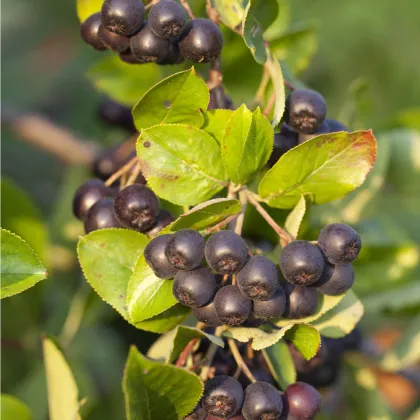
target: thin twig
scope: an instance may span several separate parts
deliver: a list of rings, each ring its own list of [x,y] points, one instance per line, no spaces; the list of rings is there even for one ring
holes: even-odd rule
[[[285,80],[284,81],[284,86],[288,88],[293,91],[294,90],[297,88],[291,83]]]
[[[138,161],[136,165],[130,175],[126,183],[125,182],[125,186],[128,186],[134,184],[141,171],[141,167],[139,163]]]
[[[264,103],[265,92],[268,85],[270,81],[270,73],[268,70],[267,66],[264,66],[264,69],[261,81],[256,94],[255,97],[256,102],[260,103]]]
[[[221,222],[214,226],[205,230],[204,233],[204,235],[208,235],[218,231],[220,230],[238,217],[238,215],[232,215],[230,216]]]
[[[247,358],[249,359],[253,359],[254,357],[254,350],[253,350],[251,342],[248,342],[247,345]]]
[[[209,79],[207,85],[210,90],[218,87],[222,87],[223,85],[223,77],[220,57],[219,57],[212,61],[211,66],[209,73]]]
[[[146,10],[150,9],[154,4],[158,3],[159,0],[153,0],[149,2],[145,7]]]
[[[267,118],[269,116],[275,104],[276,100],[276,93],[274,90],[265,108],[263,113]]]
[[[191,19],[194,19],[195,17],[189,5],[188,0],[180,0],[181,5],[183,6],[186,11],[188,15]]]
[[[132,167],[136,164],[137,160],[137,156],[136,156],[128,162],[111,176],[105,183],[105,185],[109,187],[110,186],[119,178],[124,174],[131,170]]]
[[[193,350],[198,341],[198,338],[194,338],[188,343],[180,355],[177,360],[175,366],[180,367],[184,366],[188,357]]]
[[[211,343],[204,358],[206,361],[206,363],[202,368],[200,375],[201,380],[205,382],[208,378],[210,373],[212,363],[218,348],[217,344]],[[214,335],[220,337],[225,328],[224,325],[216,328]]]
[[[217,24],[220,24],[220,17],[217,11],[212,5],[211,0],[206,0],[206,12],[210,20],[211,20]]]
[[[237,366],[241,368],[243,372],[248,378],[252,383],[256,382],[255,378],[244,361],[240,353],[236,343],[233,339],[228,339],[228,344],[232,352],[232,354],[237,364]]]

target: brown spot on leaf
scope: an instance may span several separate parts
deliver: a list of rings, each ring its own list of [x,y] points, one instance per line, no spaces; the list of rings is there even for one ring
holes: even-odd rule
[[[171,102],[169,100],[165,100],[164,103],[165,108],[168,109],[171,107]]]
[[[143,143],[143,146],[146,148],[150,148],[151,144],[149,141],[147,141]]]

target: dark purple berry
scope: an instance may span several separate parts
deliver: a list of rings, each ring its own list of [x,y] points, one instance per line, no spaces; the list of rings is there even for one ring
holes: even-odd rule
[[[131,110],[127,107],[108,98],[103,101],[99,107],[99,116],[102,121],[112,126],[118,127],[124,129],[133,133],[137,131],[134,125],[133,116],[132,118]]]
[[[320,233],[318,239],[318,245],[328,260],[331,264],[344,265],[353,262],[357,257],[361,249],[361,239],[358,233],[351,227],[345,224],[335,223],[336,224],[331,224],[323,228]]]
[[[158,215],[156,223],[151,229],[147,231],[147,235],[150,237],[154,237],[166,227],[174,221],[175,219],[171,213],[165,210],[161,210]]]
[[[286,293],[286,309],[284,315],[284,317],[291,319],[298,319],[303,318],[314,315],[317,310],[318,306],[318,294],[315,288],[311,288],[303,286],[294,286],[286,282],[282,285]]]
[[[103,25],[110,31],[123,36],[131,36],[139,30],[144,21],[145,9],[142,0],[105,0],[102,7],[101,16]]]
[[[277,162],[283,155],[294,147],[298,145],[298,133],[290,129],[287,124],[283,123],[281,129],[280,133],[276,133],[274,136],[273,150],[270,157],[268,162],[268,166],[270,167],[274,166]]]
[[[107,197],[112,196],[112,191],[108,188],[107,188],[103,182],[97,179],[93,179],[88,181],[83,184],[76,190],[73,201],[73,213],[78,219],[83,220],[92,206],[101,199]]]
[[[284,290],[282,286],[278,286],[278,287],[274,295],[267,300],[263,301],[254,300],[253,311],[254,316],[258,319],[263,319],[280,318],[284,313],[286,309],[286,295]]]
[[[283,404],[280,392],[271,384],[264,382],[258,382],[258,381],[248,385],[245,391],[245,396],[242,411],[245,420],[279,420],[283,409]]]
[[[248,317],[251,313],[252,307],[252,301],[246,298],[240,291],[237,286],[231,285],[233,286],[225,286],[218,291],[214,299],[216,314],[218,318],[223,324],[232,325],[239,325],[245,322]]]
[[[206,382],[202,403],[203,407],[208,414],[216,416],[220,418],[227,418],[231,417],[239,411],[243,404],[244,394],[241,384],[234,378],[226,375],[220,375]]]
[[[85,232],[88,233],[96,230],[108,228],[116,228],[121,227],[115,216],[114,211],[114,199],[110,197],[106,197],[101,199],[94,204],[89,210],[85,218],[84,223]]]
[[[175,41],[170,41],[168,54],[166,55],[164,59],[158,61],[157,64],[162,65],[172,65],[181,64],[184,60],[184,58],[181,53],[179,47],[178,43]]]
[[[216,327],[222,325],[222,323],[217,317],[215,309],[214,301],[211,301],[211,302],[204,306],[197,308],[193,308],[192,312],[195,317],[197,320],[206,324],[211,327]]]
[[[173,294],[178,301],[184,305],[195,308],[203,306],[210,302],[214,297],[216,290],[216,281],[215,277],[208,267],[204,267],[189,271],[178,271],[173,282]]]
[[[326,261],[324,270],[319,280],[312,284],[311,283],[311,287],[317,287],[319,291],[325,295],[337,296],[342,294],[351,288],[354,282],[355,276],[353,268],[351,264],[343,265],[333,265],[327,262]]]
[[[179,4],[172,0],[162,0],[151,7],[148,17],[148,21],[151,28],[158,37],[165,38],[173,38],[181,34],[186,24],[186,14],[184,8]]]
[[[297,382],[288,386],[284,394],[284,398],[283,398],[285,413],[287,415],[287,419],[304,420],[310,420],[314,419],[321,409],[322,403],[322,397],[316,389],[310,385],[302,382]]]
[[[120,60],[128,64],[144,64],[144,63],[138,60],[133,54],[131,50],[131,48],[128,49],[128,50],[119,54]]]
[[[212,61],[219,57],[221,51],[223,46],[223,37],[218,25],[208,19],[194,19],[187,24],[180,40],[179,44],[181,52],[184,58],[195,63],[202,63]]]
[[[331,133],[330,127],[329,126],[326,120],[322,122],[322,124],[315,130],[316,131],[312,134],[299,133],[298,138],[299,136],[299,144],[301,144],[305,142],[323,134],[327,134]]]
[[[130,37],[122,36],[110,31],[102,25],[99,28],[98,35],[105,45],[114,51],[120,53],[127,51],[130,47]]]
[[[154,192],[142,185],[134,184],[125,188],[118,193],[115,198],[115,214],[122,225],[130,229],[133,229],[142,232],[144,232],[151,228],[156,222],[159,211],[159,201]]]
[[[146,247],[144,253],[145,259],[148,264],[154,272],[156,276],[162,279],[173,279],[178,271],[170,264],[165,255],[165,249],[169,240],[171,239],[171,235],[166,234],[158,236],[150,241]]]
[[[170,47],[170,41],[167,39],[160,38],[154,34],[149,25],[145,24],[142,28],[136,35],[131,38],[130,43],[131,50],[134,56],[140,61],[144,63],[151,62],[158,62],[164,60],[169,53]]]
[[[231,231],[220,231],[215,233],[207,240],[205,248],[205,256],[208,263],[214,271],[220,274],[236,274],[244,265],[248,258],[248,247],[242,238],[238,235]]]
[[[100,13],[95,13],[82,23],[81,28],[81,36],[84,41],[95,49],[99,51],[103,51],[107,49],[107,47],[104,43],[99,36],[99,29],[101,25],[101,18]]]

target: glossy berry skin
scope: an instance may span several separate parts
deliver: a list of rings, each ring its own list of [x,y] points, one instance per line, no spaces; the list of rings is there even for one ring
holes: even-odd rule
[[[123,52],[119,54],[120,60],[128,64],[144,64],[138,60],[132,53],[130,47],[128,50]]]
[[[282,413],[283,407],[282,398],[280,392],[271,384],[257,381],[251,384],[246,388],[244,401],[242,409],[242,414],[246,420],[279,420]]]
[[[164,60],[169,53],[170,45],[170,41],[167,39],[160,38],[155,35],[148,24],[145,24],[139,32],[130,39],[130,46],[133,54],[141,63],[158,62]]]
[[[216,291],[216,281],[215,277],[209,268],[203,267],[190,271],[178,271],[173,282],[173,295],[181,304],[194,308],[204,306],[212,300]]]
[[[343,265],[333,265],[327,262],[326,261],[325,266],[323,273],[318,281],[312,284],[311,287],[317,287],[320,292],[325,295],[336,296],[340,295],[344,293],[351,288],[354,282],[355,276],[353,268],[351,264]]]
[[[283,400],[288,420],[309,420],[314,419],[321,409],[322,403],[322,397],[316,389],[310,385],[302,382],[297,382],[287,387]]]
[[[315,288],[311,288],[303,286],[293,286],[285,282],[283,285],[286,293],[286,309],[284,315],[285,318],[294,319],[298,319],[307,317],[312,315],[316,312],[318,305],[318,294]]]
[[[273,150],[270,157],[268,162],[268,166],[270,167],[274,166],[277,162],[283,155],[294,147],[298,145],[298,133],[290,129],[287,124],[283,123],[281,129],[280,133],[276,133],[274,136]]]
[[[281,271],[286,280],[293,284],[307,286],[313,283],[319,279],[324,269],[324,258],[320,249],[316,246],[306,241],[296,240],[286,245],[281,254],[280,259],[280,265]]]
[[[237,275],[237,285],[245,297],[254,300],[266,300],[273,296],[279,286],[278,272],[274,263],[266,257],[261,255],[257,255],[250,258]]]
[[[254,316],[258,319],[265,319],[278,318],[282,317],[286,309],[286,300],[287,300],[285,292],[282,286],[278,286],[278,287],[274,295],[267,300],[263,301],[254,300],[253,311]]]
[[[148,17],[148,21],[151,28],[155,35],[161,38],[174,38],[181,34],[186,24],[186,14],[184,8],[173,0],[161,0],[151,8]]]
[[[221,51],[223,46],[223,37],[218,25],[208,19],[194,19],[187,24],[179,42],[181,52],[184,58],[195,63],[202,63],[212,61],[219,57]]]
[[[171,213],[165,210],[161,210],[158,215],[156,223],[151,229],[147,231],[147,235],[150,237],[154,237],[155,236],[166,227],[175,220],[175,219]]]
[[[156,223],[159,210],[159,201],[154,192],[142,185],[134,184],[125,188],[118,193],[115,198],[115,213],[117,218],[124,227],[142,232],[144,232],[151,228]]]
[[[361,249],[361,239],[358,233],[351,227],[345,224],[335,223],[326,226],[321,231],[318,238],[318,246],[320,247],[326,258],[331,264],[344,265],[353,262],[357,257]]]
[[[285,115],[286,121],[292,129],[302,133],[313,134],[326,118],[327,110],[327,106],[324,98],[319,93],[309,89],[296,89],[290,93],[286,100],[286,106]]]
[[[242,238],[238,235],[231,231],[220,231],[215,233],[207,240],[205,248],[205,256],[208,263],[214,271],[220,274],[236,274],[244,265],[248,258],[248,247]]]
[[[101,24],[98,31],[98,35],[105,45],[114,51],[119,53],[127,51],[130,47],[130,37],[122,36],[108,30]]]
[[[103,25],[110,31],[123,36],[131,36],[139,30],[144,20],[145,10],[142,0],[105,0],[102,7],[101,16]]]
[[[132,118],[131,110],[127,107],[107,98],[100,104],[98,113],[101,120],[109,125],[121,128],[133,133],[137,131],[134,125],[133,116]]]
[[[232,285],[230,286],[226,286],[220,289],[216,294],[214,301],[217,318],[224,324],[231,325],[239,325],[245,322],[248,317],[251,313],[252,307],[252,301],[243,296],[237,286]]]
[[[168,260],[176,269],[188,271],[199,267],[204,257],[204,249],[205,243],[204,239],[200,233],[191,229],[184,229],[173,234],[167,245],[165,253]]]
[[[101,199],[107,197],[112,196],[112,191],[108,188],[107,188],[103,182],[97,179],[93,179],[88,181],[83,184],[76,190],[73,201],[73,213],[78,219],[83,220],[92,206]]]
[[[158,61],[157,64],[162,65],[172,65],[181,64],[184,60],[184,58],[181,53],[177,42],[171,40],[169,46],[169,50],[167,55],[163,59]]]
[[[88,233],[96,230],[108,228],[117,228],[121,226],[115,216],[114,211],[114,199],[111,197],[107,197],[101,199],[94,204],[90,209],[87,214],[85,218],[84,223],[85,232]]]
[[[217,317],[215,309],[214,301],[211,301],[211,302],[204,306],[197,308],[193,308],[192,312],[195,317],[197,320],[206,324],[211,327],[215,327],[223,325],[222,324],[222,323]]]
[[[99,36],[99,29],[101,25],[101,19],[100,12],[92,15],[87,19],[83,23],[80,28],[81,32],[81,36],[84,41],[95,49],[99,51],[103,51],[107,49],[107,47],[104,43]]]
[[[205,383],[205,388],[202,403],[203,407],[208,414],[221,418],[227,418],[231,417],[239,411],[242,406],[244,398],[244,393],[241,385],[235,378],[225,375],[221,375],[213,378]]]
[[[156,237],[149,242],[145,249],[144,253],[145,259],[148,264],[152,269],[157,277],[164,279],[173,279],[178,271],[170,264],[165,255],[165,250],[168,242],[171,238],[171,235],[164,234]]]

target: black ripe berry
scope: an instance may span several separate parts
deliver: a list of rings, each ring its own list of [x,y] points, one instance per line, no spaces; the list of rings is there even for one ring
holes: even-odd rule
[[[163,38],[173,38],[181,34],[186,24],[186,16],[184,8],[173,0],[161,0],[150,9],[148,20],[150,27],[157,36]]]
[[[293,284],[307,286],[319,279],[324,269],[324,258],[321,251],[317,246],[306,241],[298,240],[289,243],[282,251],[280,258],[280,268],[286,280]]]
[[[84,41],[95,49],[101,51],[106,50],[107,46],[104,43],[99,36],[99,29],[101,25],[101,17],[99,12],[90,16],[81,26],[81,36]]]
[[[135,184],[125,188],[118,193],[115,198],[115,213],[122,226],[142,232],[144,232],[151,228],[156,222],[159,211],[159,202],[155,194],[149,189],[143,185]]]
[[[131,50],[134,56],[142,63],[157,62],[164,60],[169,53],[170,45],[170,41],[167,39],[160,38],[154,34],[154,33],[151,29],[149,24],[145,24],[138,33],[131,38],[130,43]]]
[[[174,278],[177,271],[174,267],[170,264],[165,255],[165,249],[171,237],[172,236],[167,234],[158,236],[149,242],[145,249],[144,253],[145,259],[148,264],[154,272],[156,276],[162,279],[170,279]]]
[[[123,36],[131,36],[139,30],[144,20],[145,10],[144,6],[141,0],[105,0],[102,7],[101,13],[102,23],[108,30]]]
[[[210,302],[214,296],[216,289],[216,281],[215,277],[208,267],[200,268],[190,271],[178,271],[173,282],[173,294],[179,302],[186,306],[193,307],[193,308],[203,306]]]
[[[326,261],[325,266],[323,273],[318,281],[311,285],[311,287],[318,287],[318,289],[322,294],[327,295],[335,296],[340,295],[344,293],[351,288],[354,282],[355,276],[353,268],[351,264],[343,265],[332,265],[327,262]]]
[[[246,321],[252,310],[252,301],[243,296],[237,286],[231,285],[233,286],[226,286],[220,289],[216,294],[214,301],[217,318],[224,324],[231,325],[239,325]]]
[[[131,110],[127,107],[107,98],[100,104],[99,109],[99,116],[102,121],[112,126],[118,127],[134,133],[136,130],[131,112]]]
[[[147,231],[147,235],[150,237],[154,237],[155,236],[166,227],[175,220],[172,214],[169,212],[165,210],[161,210],[158,215],[156,223],[151,229]]]
[[[322,124],[315,130],[316,131],[312,134],[299,133],[298,138],[299,136],[299,144],[301,144],[305,142],[323,134],[327,134],[331,133],[331,130],[326,120],[322,122]]]
[[[324,98],[318,93],[309,89],[296,89],[287,97],[285,114],[286,120],[290,127],[299,132],[310,134],[315,132],[325,119],[327,112],[327,106]]]
[[[126,51],[119,54],[120,60],[128,64],[144,64],[138,60],[132,53],[131,48]]]
[[[259,301],[255,300],[253,307],[253,313],[256,318],[264,320],[274,318],[280,318],[284,313],[286,309],[286,300],[287,300],[285,292],[282,286],[278,286],[276,293],[267,300],[263,301]]]
[[[266,300],[273,296],[279,286],[278,272],[274,263],[265,256],[260,255],[251,257],[239,272],[237,275],[237,284],[240,290],[244,295],[246,297],[253,300]]]
[[[96,230],[108,228],[114,228],[121,227],[115,216],[114,211],[114,199],[110,197],[106,197],[96,202],[90,209],[87,214],[85,218],[84,223],[85,232],[88,233]]]
[[[290,419],[309,420],[314,419],[320,410],[322,405],[322,397],[316,389],[310,385],[302,382],[297,382],[287,387],[283,398],[285,413]]]
[[[217,317],[215,309],[214,301],[211,301],[211,302],[204,306],[197,308],[193,308],[192,312],[195,317],[197,320],[206,324],[211,327],[216,327],[222,325],[222,323]]]
[[[230,97],[226,95],[223,86],[218,86],[210,90],[210,99],[208,107],[208,110],[223,109],[229,109],[233,110],[234,106],[232,101]]]
[[[229,418],[239,411],[243,404],[244,394],[241,384],[234,378],[226,375],[221,375],[209,380],[205,385],[204,395],[202,399],[202,403],[203,407],[208,414],[221,418]]]
[[[170,65],[181,64],[184,60],[184,58],[181,53],[177,42],[171,40],[169,45],[169,49],[168,53],[165,57],[164,59],[158,61],[157,64],[162,65]]]
[[[219,57],[221,51],[223,46],[223,37],[218,25],[208,19],[194,19],[188,23],[184,31],[179,44],[181,52],[185,59],[197,63],[209,62],[214,60]]]
[[[287,125],[283,123],[280,133],[276,133],[274,136],[273,150],[268,162],[268,166],[271,167],[288,151],[294,147],[298,145],[298,133],[290,129]]]
[[[231,231],[220,231],[213,234],[206,243],[205,250],[205,256],[208,263],[214,271],[220,274],[236,274],[244,265],[248,258],[248,248],[242,238],[238,235]]]
[[[318,238],[318,245],[322,250],[328,261],[332,264],[337,264],[342,265],[351,263],[356,259],[361,249],[361,239],[358,233],[351,227],[345,224],[335,223],[336,224],[331,224],[322,229]]]
[[[311,288],[302,286],[293,286],[290,284],[285,282],[283,286],[286,293],[286,309],[284,315],[284,317],[291,319],[298,319],[307,317],[312,315],[316,312],[318,305],[318,294],[315,288]]]
[[[207,414],[203,407],[202,407],[201,403],[199,403],[192,412],[183,418],[183,420],[206,420],[207,416]]]
[[[329,127],[331,133],[332,132],[338,132],[340,131],[349,132],[349,128],[340,122],[334,119],[327,119],[326,121]]]
[[[242,414],[246,420],[279,420],[283,410],[283,404],[280,392],[271,384],[264,382],[259,382],[257,381],[247,386],[242,410]]]
[[[204,239],[199,232],[191,229],[184,229],[173,234],[167,245],[165,253],[168,260],[174,267],[180,270],[192,270],[200,266],[204,256],[204,249],[205,243]]]
[[[83,220],[86,215],[91,207],[98,201],[103,198],[108,197],[112,195],[112,191],[105,186],[103,182],[97,179],[93,179],[86,182],[79,187],[76,192],[74,196],[73,203],[73,213],[78,219]]]
[[[114,51],[120,53],[127,51],[130,47],[130,37],[122,36],[110,31],[102,25],[99,28],[98,35],[105,45]]]

